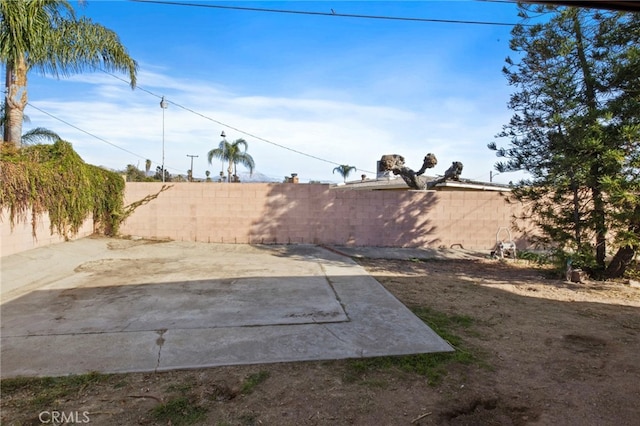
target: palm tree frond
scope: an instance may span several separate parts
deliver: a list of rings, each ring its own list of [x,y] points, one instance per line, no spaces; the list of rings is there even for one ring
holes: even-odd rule
[[[61,140],[60,136],[56,133],[46,128],[38,127],[28,131],[22,135],[22,144],[29,145],[38,143],[43,142],[55,142]]]
[[[83,72],[87,70],[94,71],[102,67],[108,71],[118,71],[128,74],[131,88],[135,88],[137,80],[136,76],[138,65],[136,61],[131,58],[115,32],[99,24],[95,23],[90,18],[83,18],[78,20],[61,19],[50,34],[49,47],[44,55],[32,64],[44,72],[56,75],[66,75]]]
[[[102,69],[127,73],[132,88],[136,87],[137,62],[131,57],[115,32],[100,25],[85,17],[77,18],[71,2],[66,0],[0,0],[0,63],[4,64],[7,84],[5,97],[6,111],[3,136],[6,143],[20,146],[22,139],[22,126],[24,111],[27,104],[27,76],[30,70],[36,69],[45,74],[56,76],[82,72],[88,70]]]

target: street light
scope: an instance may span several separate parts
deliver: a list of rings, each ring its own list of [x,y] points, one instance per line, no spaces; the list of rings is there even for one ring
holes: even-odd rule
[[[160,104],[161,109],[162,107],[162,171],[161,169],[162,175],[162,181],[164,184],[165,180],[165,163],[164,165],[165,159],[165,122],[164,117],[165,115],[164,110],[168,108],[168,104],[165,99],[163,95]]]
[[[226,146],[226,135],[223,129],[220,136],[223,138],[223,150],[221,160],[221,171],[220,173],[221,177],[224,177],[224,157]],[[229,181],[230,183],[230,178]]]

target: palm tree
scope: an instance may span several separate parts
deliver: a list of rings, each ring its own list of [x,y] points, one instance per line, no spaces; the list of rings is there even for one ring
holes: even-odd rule
[[[356,170],[358,169],[354,166],[345,165],[341,165],[333,169],[333,173],[337,172],[343,177],[345,184],[347,178],[352,171]]]
[[[215,148],[208,152],[208,161],[211,165],[214,158],[224,161],[228,161],[228,181],[232,183],[232,173],[237,177],[237,163],[241,164],[248,168],[251,174],[252,174],[255,167],[255,163],[251,155],[247,153],[248,143],[242,138],[230,143],[225,140],[227,139],[222,140],[217,148]],[[244,146],[244,150],[240,148]]]
[[[151,168],[152,162],[150,159],[146,159],[145,164],[145,176],[148,176]]]
[[[60,136],[56,133],[48,129],[41,127],[36,127],[22,134],[21,140],[23,144],[28,145],[46,141],[55,142],[61,140]],[[0,103],[0,134],[4,134],[4,130],[6,122],[5,105]],[[23,120],[26,124],[31,120],[25,115],[23,115]]]
[[[7,89],[5,98],[6,122],[4,129],[4,141],[17,146],[21,146],[22,128],[24,110],[27,104],[27,73],[33,69],[52,76],[67,75],[101,67],[110,71],[121,71],[129,74],[131,87],[135,88],[137,64],[129,55],[116,33],[86,18],[77,19],[71,4],[68,0],[1,0],[0,5],[0,60],[6,67],[6,85]]]

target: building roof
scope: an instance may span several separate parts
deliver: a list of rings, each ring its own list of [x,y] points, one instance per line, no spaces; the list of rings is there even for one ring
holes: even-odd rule
[[[379,178],[353,181],[332,185],[331,188],[345,190],[410,190],[411,188],[405,183],[403,179],[397,176]],[[511,189],[509,185],[476,181],[462,178],[458,180],[449,180],[437,184],[431,189],[437,191],[456,190],[479,191],[506,191],[510,193]],[[426,177],[425,181],[431,181],[439,177]]]

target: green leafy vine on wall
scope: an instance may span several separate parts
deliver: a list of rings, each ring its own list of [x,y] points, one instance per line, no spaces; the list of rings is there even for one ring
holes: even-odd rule
[[[18,223],[31,221],[33,234],[35,238],[38,220],[45,212],[49,214],[51,234],[56,232],[67,239],[77,234],[86,219],[92,216],[94,223],[94,232],[111,236],[117,234],[119,226],[124,218],[124,197],[125,181],[119,174],[85,163],[68,142],[59,141],[50,145],[32,145],[18,149],[12,148],[3,143],[0,164],[0,209],[8,211],[12,228]]]

